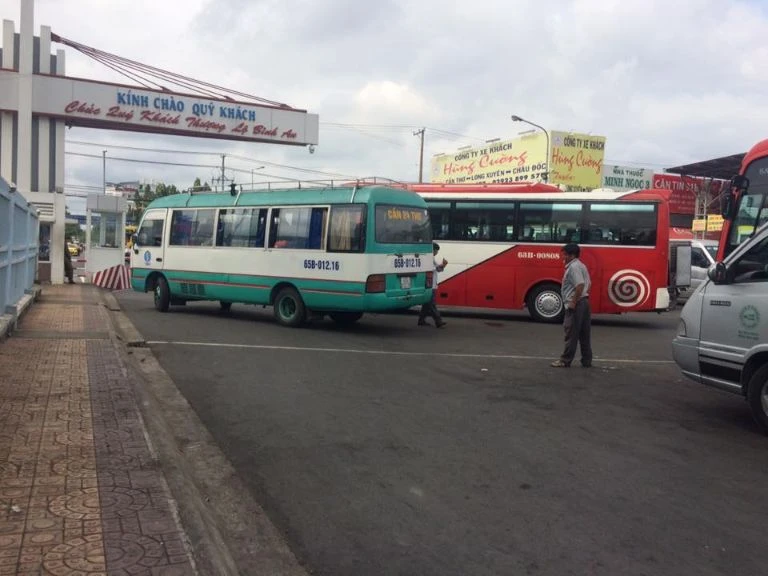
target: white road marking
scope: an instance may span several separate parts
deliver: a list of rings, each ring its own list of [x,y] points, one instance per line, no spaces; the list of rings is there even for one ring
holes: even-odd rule
[[[551,356],[518,355],[486,354],[404,351],[372,350],[336,348],[287,346],[269,345],[196,342],[172,341],[147,341],[146,345],[167,346],[182,346],[266,350],[316,352],[351,354],[384,355],[424,357],[470,358],[479,359],[524,360],[551,361],[555,355]],[[617,359],[616,359],[595,357],[594,360],[604,363],[639,364],[675,364],[672,360]]]

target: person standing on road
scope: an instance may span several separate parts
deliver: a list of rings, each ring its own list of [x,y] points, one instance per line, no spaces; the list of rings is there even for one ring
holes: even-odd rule
[[[65,275],[68,280],[70,284],[74,283],[73,276],[73,264],[71,260],[71,256],[69,252],[68,244],[65,241],[64,250],[64,267]]]
[[[561,289],[562,298],[566,308],[564,320],[565,348],[560,358],[552,363],[551,367],[569,367],[575,356],[577,345],[581,347],[581,363],[583,367],[592,367],[591,330],[591,311],[589,301],[589,293],[591,282],[588,270],[580,259],[580,247],[575,243],[567,243],[562,250],[565,262],[565,269]]]
[[[448,263],[443,257],[442,262],[438,262],[437,257],[440,247],[436,242],[433,242],[433,272],[432,295],[430,302],[423,304],[419,315],[418,326],[427,326],[426,317],[431,316],[435,323],[436,328],[441,328],[447,324],[443,321],[436,305],[436,297],[438,285],[438,273],[443,271]]]

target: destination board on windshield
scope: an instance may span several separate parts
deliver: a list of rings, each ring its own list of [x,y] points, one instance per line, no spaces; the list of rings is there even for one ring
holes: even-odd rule
[[[401,221],[409,221],[418,223],[423,222],[426,217],[426,213],[424,209],[393,208],[389,208],[384,212],[386,220]]]

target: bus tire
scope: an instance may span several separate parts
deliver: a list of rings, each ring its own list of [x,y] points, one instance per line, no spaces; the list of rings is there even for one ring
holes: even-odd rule
[[[170,290],[167,281],[164,276],[159,276],[156,281],[154,291],[154,305],[157,310],[164,313],[168,311],[170,304]]]
[[[332,320],[337,324],[342,326],[346,326],[354,324],[362,318],[363,314],[362,312],[332,312],[328,314]]]
[[[226,313],[230,312],[232,306],[232,302],[222,301],[220,301],[220,308],[222,312]]]
[[[747,398],[753,417],[762,431],[768,435],[768,364],[765,364],[756,371],[751,377],[748,384],[747,394]]]
[[[533,288],[529,294],[527,300],[527,305],[529,313],[532,319],[539,322],[552,323],[562,323],[565,312],[559,285],[554,283],[544,283]]]
[[[283,287],[276,295],[273,306],[275,318],[279,324],[289,327],[296,327],[300,326],[305,322],[306,314],[306,308],[300,295],[294,287]]]

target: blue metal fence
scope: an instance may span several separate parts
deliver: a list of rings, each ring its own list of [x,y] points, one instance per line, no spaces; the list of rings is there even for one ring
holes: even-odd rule
[[[15,313],[15,306],[32,287],[36,276],[38,251],[39,221],[36,209],[27,202],[21,194],[10,187],[6,181],[0,178],[0,314]]]

